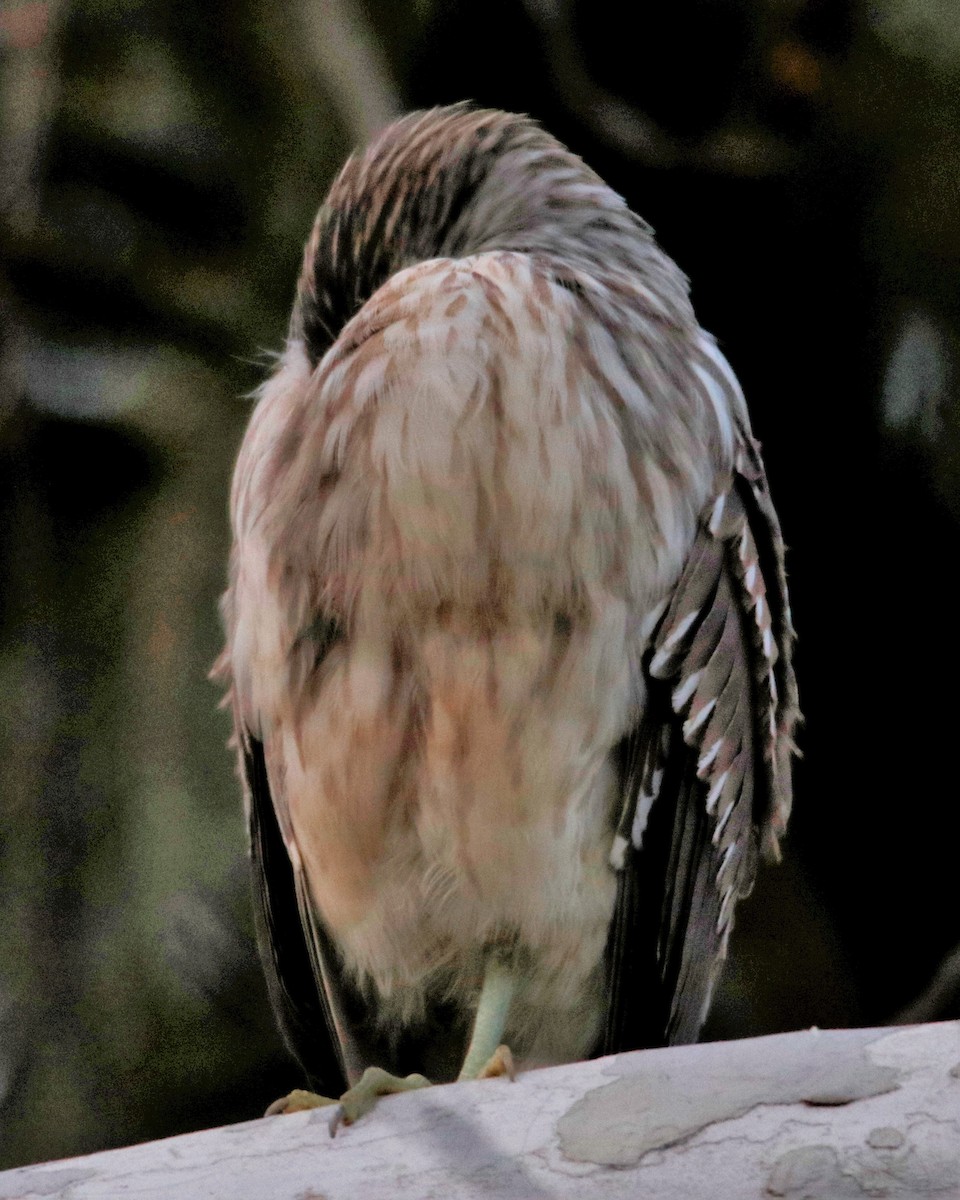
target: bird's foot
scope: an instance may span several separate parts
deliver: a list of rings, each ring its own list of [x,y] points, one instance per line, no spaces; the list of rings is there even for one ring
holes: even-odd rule
[[[517,1077],[513,1058],[510,1048],[506,1045],[500,1044],[475,1077],[478,1079],[500,1077],[507,1075],[512,1082]]]
[[[292,1113],[330,1106],[336,1106],[330,1121],[330,1132],[333,1137],[340,1125],[351,1124],[372,1109],[379,1097],[431,1086],[430,1081],[420,1074],[412,1074],[405,1077],[396,1076],[378,1067],[369,1067],[364,1072],[360,1080],[337,1100],[301,1089],[295,1089],[285,1096],[273,1102],[266,1111],[265,1116]],[[503,1070],[491,1070],[490,1074],[502,1074]]]
[[[419,1074],[411,1074],[405,1077],[394,1075],[379,1067],[367,1067],[358,1083],[341,1096],[337,1108],[330,1120],[330,1132],[333,1137],[341,1124],[349,1125],[371,1110],[381,1096],[409,1091],[431,1086],[430,1080]]]
[[[411,1074],[405,1077],[396,1076],[379,1067],[368,1067],[358,1082],[337,1100],[301,1089],[296,1089],[272,1103],[266,1110],[266,1116],[306,1111],[322,1107],[336,1106],[329,1123],[330,1133],[333,1137],[340,1125],[349,1125],[370,1111],[381,1096],[419,1089],[431,1085],[430,1080],[419,1074]],[[511,1081],[517,1076],[510,1047],[501,1044],[473,1078],[480,1079],[508,1076]]]

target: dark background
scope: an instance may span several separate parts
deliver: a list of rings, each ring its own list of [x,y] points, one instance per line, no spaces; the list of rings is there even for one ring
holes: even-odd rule
[[[687,0],[633,5],[639,33],[613,0],[298,0],[82,0],[0,4],[0,989],[0,1167],[251,1117],[299,1080],[275,1034],[253,948],[239,791],[225,745],[229,724],[205,675],[220,646],[217,608],[227,553],[226,499],[233,457],[269,353],[281,347],[301,248],[317,204],[345,153],[402,108],[465,99],[533,113],[626,194],[690,277],[700,320],[717,335],[745,387],[788,542],[805,724],[787,857],[740,910],[733,959],[707,1033],[716,1037],[960,1014],[953,950],[960,939],[956,705],[960,408],[960,19],[935,0]]]

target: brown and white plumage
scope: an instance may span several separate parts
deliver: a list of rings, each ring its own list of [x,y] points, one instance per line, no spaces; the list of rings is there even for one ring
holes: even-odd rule
[[[682,273],[655,245],[650,229],[586,166],[526,118],[458,106],[404,118],[346,165],[321,210],[307,246],[286,351],[262,392],[237,462],[232,501],[234,536],[224,658],[247,788],[262,948],[276,1008],[288,1039],[314,1081],[330,1089],[371,1062],[451,1077],[491,946],[507,957],[520,981],[506,1035],[522,1059],[541,1063],[697,1036],[737,899],[751,886],[759,847],[774,855],[789,812],[791,732],[797,714],[781,538],[738,384],[712,338],[697,326]]]

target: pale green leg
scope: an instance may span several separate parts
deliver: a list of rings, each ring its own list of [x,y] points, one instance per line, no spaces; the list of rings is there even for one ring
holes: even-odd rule
[[[507,1048],[501,1045],[505,1030],[510,1006],[516,987],[515,977],[501,955],[495,952],[488,957],[471,1037],[465,1060],[458,1077],[459,1081],[475,1079],[491,1074],[513,1074],[512,1063]]]

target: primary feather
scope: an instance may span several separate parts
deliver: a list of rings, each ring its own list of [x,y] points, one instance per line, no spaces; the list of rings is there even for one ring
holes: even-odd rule
[[[507,1036],[522,1060],[547,1062],[697,1036],[738,897],[750,889],[759,845],[774,854],[789,812],[791,735],[797,713],[781,538],[739,386],[714,340],[697,326],[682,273],[656,246],[649,228],[585,165],[527,118],[457,106],[403,118],[346,165],[322,207],[307,246],[286,351],[261,396],[239,455],[231,500],[234,534],[224,659],[247,786],[262,951],[280,1021],[309,1074],[330,1088],[370,1063],[451,1076],[490,946],[510,957],[521,981]]]

